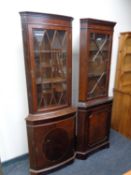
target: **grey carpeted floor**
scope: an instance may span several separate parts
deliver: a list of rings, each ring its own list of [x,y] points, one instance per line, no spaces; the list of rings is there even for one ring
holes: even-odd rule
[[[131,140],[129,140],[124,137],[115,131],[111,129],[110,140],[110,148],[106,149],[104,149],[92,155],[85,160],[75,160],[74,163],[67,166],[50,174],[51,175],[121,175],[125,172],[131,169]],[[29,175],[28,171],[29,167],[28,159],[25,159],[12,164],[4,165],[3,166],[3,174],[6,175]]]

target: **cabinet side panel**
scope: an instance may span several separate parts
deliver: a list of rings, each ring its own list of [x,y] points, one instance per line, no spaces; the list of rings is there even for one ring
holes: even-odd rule
[[[67,85],[68,89],[67,96],[68,105],[71,105],[72,93],[71,88],[72,90],[72,44],[71,46],[72,40],[72,29],[69,29],[68,32],[68,42],[67,47],[68,53],[67,58],[68,56],[67,63],[67,79],[68,77],[67,81]]]
[[[29,110],[30,112],[33,111],[32,100],[33,102],[32,90],[31,75],[30,71],[31,72],[30,58],[29,60],[30,56],[29,51],[29,40],[28,29],[28,25],[26,23],[26,18],[22,17],[21,16],[22,33],[23,41],[24,57],[25,68],[26,76],[27,92],[28,98]]]
[[[88,42],[87,30],[85,29],[81,29],[80,34],[80,62],[79,66],[80,64],[79,68],[80,72],[79,77],[79,101],[86,101],[87,91],[87,66],[88,68],[87,63],[88,65],[87,58],[87,52],[88,44],[87,40]]]
[[[122,56],[122,49],[124,46],[124,36],[120,36],[122,37],[119,37],[119,46],[118,51],[117,64],[116,69],[115,82],[115,86],[114,87],[118,89],[119,89],[120,83],[119,85],[120,79],[121,71],[123,59]]]
[[[37,166],[37,162],[35,154],[35,151],[34,147],[35,149],[34,135],[34,131],[33,127],[29,127],[27,123],[26,126],[27,124],[27,130],[28,140],[28,144],[30,159],[29,157],[30,165],[32,165],[35,169]]]
[[[82,110],[78,109],[77,124],[77,144],[76,148],[77,146],[77,151],[85,151],[85,143],[87,132],[87,128],[86,130],[87,122],[86,124],[87,119],[86,121],[87,116],[86,118],[87,113],[86,110]]]

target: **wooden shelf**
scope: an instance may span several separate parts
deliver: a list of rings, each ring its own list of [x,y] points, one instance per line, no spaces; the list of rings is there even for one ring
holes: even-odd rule
[[[97,48],[98,49],[90,48],[89,51],[92,52],[99,52],[99,49]],[[109,52],[109,50],[107,49],[102,49],[100,53],[103,52]]]
[[[44,80],[40,80],[42,79],[40,78],[36,80],[36,84],[44,84],[57,83],[61,83],[66,82],[66,79],[64,78],[57,77],[55,78],[50,78],[46,79],[46,77]]]
[[[90,78],[99,77],[104,73],[105,76],[106,72],[102,72],[100,73],[96,74],[98,73],[89,73],[88,76]]]
[[[40,66],[42,68],[51,68],[52,67],[50,63],[41,63]]]
[[[68,51],[61,49],[51,49],[49,50],[36,50],[33,52],[38,53],[66,53]]]

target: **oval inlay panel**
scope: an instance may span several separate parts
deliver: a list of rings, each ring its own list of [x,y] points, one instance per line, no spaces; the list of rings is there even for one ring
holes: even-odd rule
[[[47,159],[53,161],[55,161],[61,158],[65,155],[67,150],[68,150],[69,142],[68,134],[65,130],[60,128],[57,128],[48,133],[45,139],[43,147],[43,150]]]

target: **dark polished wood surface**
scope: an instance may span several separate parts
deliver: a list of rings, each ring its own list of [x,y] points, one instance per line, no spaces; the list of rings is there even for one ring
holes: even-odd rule
[[[21,14],[19,15],[27,16],[31,17],[30,18],[34,16],[36,17],[40,17],[40,19],[43,15],[45,19],[46,18],[51,19],[49,18],[54,19],[58,19],[56,20],[60,19],[61,20],[62,19],[66,21],[71,21],[74,19],[72,17],[68,16],[60,15],[56,14],[52,14],[40,12],[36,12],[23,11],[19,13]]]
[[[26,120],[28,139],[29,150],[30,166],[30,175],[46,174],[46,173],[71,162],[75,159],[75,143],[76,135],[75,137],[76,125],[76,108],[71,107],[71,100],[72,92],[71,94],[72,84],[72,22],[73,18],[65,16],[52,14],[29,12],[20,12],[21,18],[23,38],[25,65],[27,85],[28,96],[29,110],[29,114]]]
[[[21,18],[22,27],[23,39],[24,52],[25,64],[26,75],[27,85],[28,94],[29,112],[32,113],[39,113],[44,111],[46,112],[56,110],[60,108],[63,108],[71,105],[71,100],[72,92],[71,94],[72,84],[72,34],[72,17],[69,17],[58,15],[47,14],[43,13],[27,12],[20,12]],[[66,103],[61,105],[51,106],[47,108],[43,108],[39,109],[38,107],[37,96],[38,96],[36,86],[35,64],[34,54],[33,37],[33,31],[34,29],[43,30],[54,30],[63,31],[67,32],[67,58],[66,62],[67,72],[66,78],[67,84],[67,101]]]
[[[110,129],[111,113],[112,103],[112,99],[107,99],[107,102],[105,99],[104,103],[102,99],[102,104],[99,99],[99,103],[96,104],[98,105],[92,105],[88,107],[78,107],[77,126],[77,157],[80,158],[84,159],[85,158],[96,150],[101,149],[101,147],[104,147],[109,146],[109,135]]]
[[[100,20],[96,19],[98,20],[91,18],[82,18],[81,20],[80,18],[81,25],[81,29],[87,28],[90,29],[98,29],[106,31],[110,30],[108,31],[113,31],[113,27],[115,26],[116,22],[108,21],[104,20]]]
[[[79,70],[80,68],[79,79],[79,102],[83,102],[88,101],[87,96],[89,84],[88,76],[87,72],[89,71],[89,62],[88,64],[90,57],[89,53],[90,51],[90,37],[91,33],[104,35],[108,35],[110,38],[109,43],[109,47],[108,51],[109,53],[108,57],[109,61],[108,61],[106,69],[107,73],[106,84],[105,95],[104,95],[101,97],[97,97],[101,99],[103,97],[104,98],[108,96],[109,77],[110,73],[111,54],[112,46],[112,40],[114,27],[116,23],[107,21],[93,19],[87,18],[83,18],[85,19],[80,19],[80,63]]]
[[[54,112],[53,116],[56,120],[49,121],[48,118],[46,120],[43,116],[43,121],[41,116],[40,115],[40,121],[38,116],[38,122],[35,118],[36,116],[29,115],[29,116],[26,120],[27,124],[28,140],[29,145],[30,165],[30,172],[37,172],[35,173],[41,172],[45,172],[53,169],[62,165],[62,163],[64,164],[74,160],[75,156],[75,149],[74,151],[75,145],[75,123],[76,118],[75,113],[76,115],[76,110],[75,110],[70,113],[69,111],[65,112],[64,113],[64,110],[60,111],[61,114],[58,118],[57,113]],[[32,118],[34,118],[34,124],[32,119]]]
[[[33,114],[28,114],[30,115],[26,118],[26,122],[29,124],[39,124],[42,120],[43,124],[44,122],[46,123],[55,121],[59,119],[65,119],[71,116],[76,112],[76,108],[74,107],[65,107],[67,108],[56,110],[57,111],[46,112],[48,113]]]
[[[94,152],[105,147],[109,147],[109,142],[110,124],[111,118],[112,98],[108,97],[108,93],[110,70],[111,56],[113,33],[114,27],[116,23],[114,22],[94,19],[88,18],[80,19],[80,62],[79,85],[79,100],[78,104],[77,127],[77,149],[76,147],[77,158],[84,159],[89,155]]]

